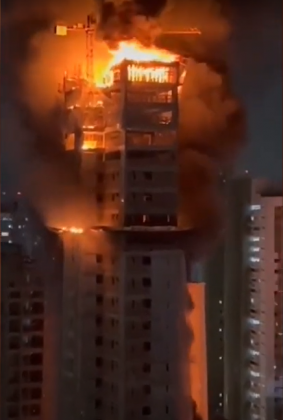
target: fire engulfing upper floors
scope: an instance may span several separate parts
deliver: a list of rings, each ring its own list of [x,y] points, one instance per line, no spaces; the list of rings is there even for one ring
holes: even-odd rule
[[[178,120],[178,95],[182,79],[182,70],[179,62],[162,63],[150,62],[140,63],[124,60],[121,64],[114,66],[105,78],[103,87],[90,92],[84,82],[77,79],[65,79],[65,103],[68,115],[65,138],[65,149],[79,155],[80,176],[84,185],[96,203],[97,216],[93,224],[116,227],[177,227],[178,199],[178,153],[176,137]]]

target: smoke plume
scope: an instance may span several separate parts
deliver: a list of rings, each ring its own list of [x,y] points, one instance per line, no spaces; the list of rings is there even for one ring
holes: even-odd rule
[[[218,185],[219,173],[232,165],[244,139],[243,113],[238,102],[231,92],[227,70],[226,52],[230,26],[216,2],[208,0],[196,0],[149,4],[141,0],[131,1],[106,3],[102,10],[100,25],[100,37],[112,46],[119,40],[134,37],[146,45],[154,43],[188,55],[187,73],[180,102],[179,144],[182,152],[180,164],[181,172],[180,182],[182,198],[181,224],[196,229],[202,244],[215,237],[221,229],[223,205]],[[74,0],[48,1],[38,2],[34,0],[14,0],[4,5],[2,23],[1,99],[2,169],[6,179],[10,179],[16,188],[24,191],[43,213],[47,223],[59,224],[69,216],[75,223],[75,215],[81,219],[90,219],[90,203],[75,178],[72,166],[66,159],[62,145],[62,130],[63,116],[58,100],[57,88],[64,70],[85,59],[84,34],[61,38],[55,37],[52,30],[56,22],[83,22],[92,7],[92,0],[86,0],[78,3]],[[194,37],[170,36],[165,33],[173,29],[182,29],[189,26],[200,28],[202,36]]]
[[[54,226],[65,224],[81,225],[84,220],[90,220],[91,203],[77,181],[71,162],[67,160],[64,153],[62,131],[64,116],[58,100],[58,85],[66,68],[74,62],[73,47],[81,46],[82,40],[55,39],[54,30],[55,23],[67,19],[75,23],[78,19],[85,20],[85,15],[91,6],[91,2],[85,2],[78,8],[76,1],[30,1],[15,0],[2,4],[1,48],[1,164],[2,186],[13,191],[21,191],[40,212],[45,222]]]

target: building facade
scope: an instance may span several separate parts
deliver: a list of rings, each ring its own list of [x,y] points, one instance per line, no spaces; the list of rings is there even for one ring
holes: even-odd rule
[[[60,418],[109,420],[148,419],[187,419],[191,412],[191,398],[184,366],[187,362],[188,349],[182,345],[190,333],[186,322],[187,282],[189,274],[187,252],[189,232],[178,225],[178,152],[176,135],[178,119],[178,94],[180,71],[178,62],[165,63],[147,62],[140,64],[125,60],[113,68],[105,88],[90,95],[82,89],[79,102],[74,92],[80,87],[71,80],[66,80],[65,100],[69,115],[66,137],[66,152],[76,154],[82,184],[95,203],[93,216],[85,229],[62,229],[61,233],[64,246],[63,317],[62,365]],[[83,98],[87,98],[87,106],[77,105],[83,103]]]
[[[243,357],[247,367],[243,380],[246,388],[244,397],[245,401],[244,414],[247,419],[277,419],[282,418],[283,398],[282,382],[283,378],[282,363],[282,336],[283,332],[282,323],[283,316],[282,307],[283,300],[282,291],[282,214],[283,205],[281,196],[269,195],[267,191],[256,203],[251,205],[250,210],[251,229],[247,244],[249,287],[249,315],[243,327],[247,346],[246,351]]]
[[[226,192],[228,211],[228,220],[225,238],[216,253],[203,268],[203,276],[207,284],[207,329],[208,351],[208,395],[210,416],[221,414],[230,420],[244,419],[248,420],[276,418],[282,399],[281,377],[270,369],[282,369],[278,357],[278,341],[282,335],[280,304],[282,300],[281,288],[280,253],[282,238],[280,231],[279,215],[282,207],[282,192],[278,191],[266,181],[252,180],[247,176],[227,181]]]
[[[58,321],[58,305],[56,305],[60,282],[59,269],[56,273],[55,243],[59,241],[55,238],[50,238],[50,234],[43,230],[33,232],[27,228],[26,214],[20,218],[18,206],[13,206],[13,212],[8,205],[1,214],[2,232],[8,232],[10,236],[3,236],[1,243],[1,329],[0,333],[1,343],[1,394],[0,407],[1,419],[5,420],[16,419],[23,420],[29,419],[48,420],[57,418],[57,379],[58,362],[56,358],[59,350]],[[22,225],[18,225],[20,219],[24,221]]]

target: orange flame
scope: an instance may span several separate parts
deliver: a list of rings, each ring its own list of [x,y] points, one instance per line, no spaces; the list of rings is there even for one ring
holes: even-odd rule
[[[97,80],[97,87],[104,87],[113,84],[114,76],[113,68],[125,61],[131,61],[137,63],[148,63],[155,62],[167,64],[172,63],[178,60],[178,56],[167,51],[156,47],[145,47],[137,41],[131,40],[133,41],[124,41],[120,42],[117,49],[108,51],[112,57],[108,63],[106,70],[100,78],[103,82]],[[131,65],[128,69],[128,74],[129,80],[136,81],[141,81],[164,82],[168,81],[169,75],[168,71],[166,67],[158,68],[155,67],[143,69],[140,67]]]
[[[82,234],[84,232],[82,228],[72,227],[66,228],[68,227],[62,227],[61,230],[63,232],[68,232],[74,234]]]
[[[113,56],[108,68],[111,68],[122,63],[124,60],[133,61],[140,63],[152,62],[154,61],[162,63],[171,63],[177,60],[177,56],[173,54],[166,50],[161,49],[154,47],[146,47],[136,41],[121,41],[119,45],[118,49],[114,51],[109,51]]]

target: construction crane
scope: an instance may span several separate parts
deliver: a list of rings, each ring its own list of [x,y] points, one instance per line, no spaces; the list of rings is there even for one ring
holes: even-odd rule
[[[87,21],[86,24],[80,23],[68,26],[59,24],[55,26],[55,34],[58,36],[67,36],[68,32],[80,32],[84,31],[86,35],[86,78],[89,83],[93,83],[94,79],[94,44],[95,36],[97,25],[97,20],[93,14],[89,14],[87,17]]]
[[[179,30],[165,31],[161,34],[168,35],[200,35],[203,33],[197,28],[190,28],[186,30]]]

